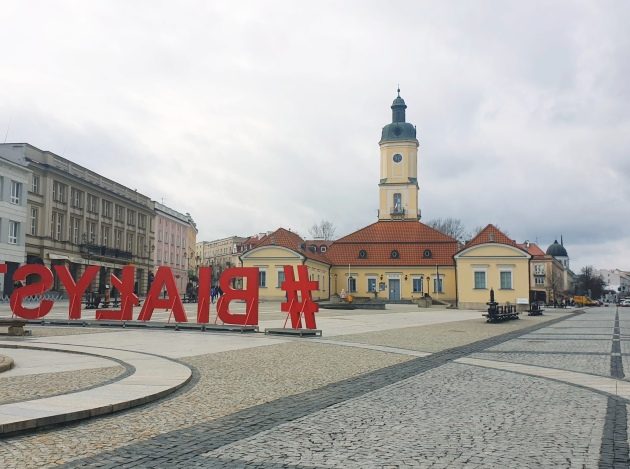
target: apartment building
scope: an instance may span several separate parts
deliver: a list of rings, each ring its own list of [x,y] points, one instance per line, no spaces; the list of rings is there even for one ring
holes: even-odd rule
[[[195,246],[197,228],[190,214],[183,214],[160,203],[154,201],[156,226],[156,240],[153,253],[153,260],[155,267],[166,266],[172,269],[179,292],[185,292],[189,277],[194,268]]]
[[[110,273],[119,274],[123,266],[132,265],[136,267],[135,289],[140,296],[146,294],[149,274],[153,268],[152,249],[155,243],[154,228],[154,203],[150,198],[49,151],[44,151],[26,143],[13,144],[0,144],[0,153],[11,158],[23,159],[31,173],[28,185],[27,206],[28,220],[25,239],[26,245],[26,262],[39,263],[51,268],[56,265],[66,265],[75,279],[81,277],[87,265],[100,265],[99,274],[90,289],[102,293],[109,287]],[[53,289],[62,292],[63,286],[55,274]]]
[[[30,179],[30,173],[25,160],[17,155],[7,154],[0,150],[0,263],[7,263],[7,274],[0,274],[0,298],[13,292],[13,274],[18,267],[26,261],[25,234],[28,228],[27,203],[27,190]]]

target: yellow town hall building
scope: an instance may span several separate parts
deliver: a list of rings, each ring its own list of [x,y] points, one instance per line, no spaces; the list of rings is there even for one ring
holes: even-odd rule
[[[418,142],[415,125],[406,122],[406,104],[399,94],[392,103],[392,122],[383,127],[380,142],[380,168],[378,221],[333,242],[303,239],[297,234],[282,228],[262,238],[255,247],[240,256],[243,267],[259,267],[260,297],[264,299],[282,299],[286,294],[280,287],[284,280],[283,265],[308,265],[311,279],[319,281],[319,290],[313,293],[314,299],[327,299],[344,291],[358,297],[376,298],[387,301],[417,301],[425,295],[455,305],[459,302],[469,308],[483,308],[488,300],[490,286],[497,291],[499,301],[516,303],[518,298],[528,297],[529,283],[529,254],[497,229],[490,224],[464,247],[454,239],[420,222],[418,174]],[[480,271],[486,275],[484,283]]]

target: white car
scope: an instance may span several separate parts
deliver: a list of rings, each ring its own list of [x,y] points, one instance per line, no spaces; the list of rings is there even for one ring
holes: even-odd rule
[[[619,306],[630,307],[630,299],[626,298],[627,299],[622,299],[619,304]]]

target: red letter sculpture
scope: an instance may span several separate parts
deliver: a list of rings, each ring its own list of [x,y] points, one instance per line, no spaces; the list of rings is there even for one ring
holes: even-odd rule
[[[187,318],[170,268],[164,266],[160,266],[157,271],[140,314],[137,320],[146,321],[150,320],[154,309],[157,308],[171,309],[176,322],[187,322]],[[166,288],[167,296],[164,298],[160,298],[163,288]]]
[[[280,287],[287,292],[287,302],[281,303],[281,311],[288,312],[290,316],[293,330],[303,327],[301,317],[304,316],[306,329],[316,329],[315,313],[319,310],[318,306],[312,299],[311,290],[318,290],[318,282],[309,280],[308,269],[305,265],[297,265],[299,281],[295,280],[292,266],[284,266],[285,280]],[[299,290],[301,301],[297,299]]]
[[[27,308],[22,305],[22,302],[25,297],[37,295],[42,295],[49,290],[53,283],[53,274],[48,268],[40,264],[27,264],[18,268],[15,272],[13,276],[14,281],[18,281],[26,283],[26,278],[30,275],[35,274],[41,277],[40,281],[25,285],[20,288],[14,289],[10,299],[10,305],[14,314],[25,319],[38,319],[47,315],[50,311],[53,305],[53,300],[42,299],[40,305],[34,308]]]
[[[217,303],[217,317],[227,324],[242,325],[258,325],[258,300],[259,296],[258,281],[258,273],[259,269],[255,267],[239,267],[235,268],[230,268],[224,271],[220,278],[220,287],[224,293],[219,299]],[[234,314],[229,311],[229,303],[234,300],[245,300],[246,304],[246,314]],[[235,290],[231,288],[230,281],[235,278],[242,278],[246,280],[246,288],[242,290]]]
[[[197,324],[206,324],[209,322],[210,300],[210,295],[212,272],[212,267],[199,267],[199,275],[197,317]]]
[[[61,281],[64,285],[68,293],[69,300],[68,317],[72,320],[81,318],[81,303],[83,294],[97,274],[99,269],[97,265],[87,266],[83,275],[79,281],[75,283],[67,267],[63,265],[55,265],[54,268]]]
[[[128,321],[133,319],[133,306],[139,303],[138,297],[134,292],[135,266],[125,266],[122,270],[122,280],[111,273],[111,281],[112,287],[119,290],[121,297],[121,310],[116,310],[100,309],[96,311],[96,320],[115,320]]]

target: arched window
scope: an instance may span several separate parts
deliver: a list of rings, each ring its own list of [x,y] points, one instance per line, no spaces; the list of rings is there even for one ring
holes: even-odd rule
[[[394,193],[393,196],[393,213],[402,213],[403,209],[402,208],[402,194],[400,193]]]

